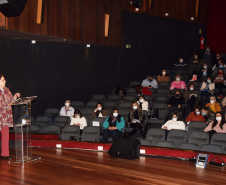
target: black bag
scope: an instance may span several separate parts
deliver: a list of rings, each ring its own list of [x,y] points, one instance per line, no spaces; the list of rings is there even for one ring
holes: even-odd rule
[[[119,138],[115,140],[112,145],[108,152],[109,155],[113,157],[123,158],[128,159],[135,159],[139,158],[140,152],[140,148],[141,144],[139,140],[138,139],[126,138]]]

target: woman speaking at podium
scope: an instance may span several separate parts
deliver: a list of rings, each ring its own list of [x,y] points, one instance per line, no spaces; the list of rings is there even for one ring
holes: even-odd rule
[[[0,76],[0,124],[1,142],[1,158],[4,159],[11,159],[11,157],[9,155],[9,127],[13,127],[13,122],[12,109],[11,105],[7,105],[19,97],[20,97],[20,93],[17,93],[13,96],[9,89],[6,86],[5,88],[6,81],[3,75],[1,73]]]

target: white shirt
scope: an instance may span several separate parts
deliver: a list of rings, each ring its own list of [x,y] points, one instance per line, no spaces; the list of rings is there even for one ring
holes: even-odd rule
[[[163,126],[162,124],[162,128],[167,127],[167,130],[176,129],[181,130],[185,130],[185,123],[182,121],[178,121],[168,120]]]
[[[144,87],[149,87],[150,85],[154,88],[158,88],[158,85],[156,80],[154,79],[151,81],[148,80],[150,79],[147,79],[143,80],[143,81],[141,85]]]
[[[69,116],[70,118],[71,120],[74,114],[74,108],[73,107],[69,107],[69,110],[66,112],[65,106],[61,108],[60,113],[61,116]]]
[[[78,118],[74,118],[74,116],[71,120],[71,121],[70,125],[79,124],[77,123],[81,124],[80,127],[80,129],[83,129],[86,125],[87,127],[87,122],[85,118],[86,117]]]
[[[147,101],[144,101],[142,104],[142,110],[148,111],[149,105]],[[137,101],[138,105],[140,105],[140,101]]]

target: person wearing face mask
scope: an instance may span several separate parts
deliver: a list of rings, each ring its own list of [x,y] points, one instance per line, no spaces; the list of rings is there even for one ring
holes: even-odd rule
[[[209,132],[210,136],[210,141],[212,136],[215,133],[226,133],[226,126],[224,117],[222,112],[217,112],[215,117],[214,121],[210,122],[208,126],[204,129],[204,132]]]
[[[153,88],[155,89],[158,88],[158,84],[156,80],[154,78],[153,80],[153,75],[148,75],[147,79],[143,80],[143,81],[141,85],[142,87]]]
[[[108,116],[107,110],[104,109],[102,102],[97,102],[96,107],[96,108],[92,114],[91,116],[92,118],[97,117],[104,117]]]
[[[178,73],[175,77],[176,80],[171,83],[170,90],[177,89],[185,89],[186,90],[187,89],[186,86],[185,82],[181,80],[181,77]]]
[[[201,111],[207,125],[212,121],[214,120],[214,117],[211,117],[209,113],[209,110],[205,107],[203,107]]]
[[[174,77],[176,73],[177,70],[182,70],[186,72],[187,72],[188,66],[185,62],[184,64],[184,60],[183,57],[181,57],[178,59],[178,63],[175,63],[172,70],[172,77]]]
[[[207,62],[203,62],[203,65],[200,69],[198,73],[198,81],[202,81],[201,82],[206,80],[208,76],[209,77],[212,76],[212,69],[209,67]]]
[[[66,100],[65,102],[65,106],[62,107],[60,111],[60,114],[58,115],[62,116],[66,116],[70,117],[71,120],[74,114],[74,109],[75,108],[71,107],[71,101],[70,100]]]
[[[166,82],[170,82],[168,81],[170,80],[168,75],[167,74],[166,69],[163,69],[159,75],[158,75],[157,80],[158,82],[162,82],[162,81]]]
[[[186,119],[186,123],[188,124],[192,121],[205,121],[204,117],[201,112],[201,106],[196,106],[195,109],[195,111],[192,111]]]
[[[223,70],[224,73],[226,73],[226,66],[221,58],[218,62],[219,62],[218,65],[216,63],[212,69],[213,71],[212,76],[216,76],[214,75],[218,74],[218,72],[220,69]]]
[[[81,110],[76,109],[74,112],[74,116],[72,117],[70,125],[75,125],[80,127],[80,134],[82,134],[82,131],[85,126],[87,126],[87,122],[85,117],[83,117],[81,112],[79,111]]]
[[[128,135],[126,136],[131,137],[139,130],[143,138],[145,138],[145,135],[146,129],[144,123],[145,115],[144,115],[142,110],[138,104],[136,103],[138,102],[134,102],[132,105],[130,112],[128,116],[128,120],[129,126],[133,128],[133,130],[129,133],[126,134]],[[145,131],[143,131],[142,127],[143,129],[144,127]]]
[[[184,122],[179,120],[179,115],[175,113],[172,115],[172,119],[167,121],[166,123],[162,125],[162,129],[170,130],[173,129],[181,130],[185,130],[185,124]]]
[[[217,102],[216,101],[216,97],[215,96],[211,96],[210,99],[210,103],[208,103],[207,102],[206,107],[209,108],[210,114],[215,114],[216,112],[220,112],[221,110],[220,104]]]
[[[194,53],[192,57],[190,58],[188,63],[191,64],[197,64],[197,66],[199,66],[201,62],[201,60],[198,55],[197,53]]]
[[[103,126],[104,130],[103,131],[103,142],[108,142],[109,137],[110,137],[114,140],[113,141],[120,137],[122,137],[123,130],[122,130],[125,126],[125,122],[123,117],[119,115],[118,109],[114,108],[111,113],[111,116],[110,116],[104,121]]]
[[[209,101],[210,95],[211,97],[214,93],[215,87],[215,82],[214,84],[211,80],[211,77],[207,77],[207,80],[202,82],[201,88],[200,89],[201,91],[200,96],[200,100],[202,105],[206,105]]]
[[[185,93],[185,98],[186,106],[185,117],[187,117],[190,112],[194,110],[194,107],[197,101],[198,93],[193,83],[192,82],[189,86],[189,87]]]
[[[169,112],[168,116],[169,120],[172,116],[172,113],[175,112],[180,113],[178,114],[182,114],[182,105],[185,104],[185,100],[183,96],[182,98],[180,91],[178,89],[176,92],[175,90],[174,96],[171,97],[168,103],[168,114]]]
[[[147,102],[143,96],[140,96],[138,101],[137,102],[138,105],[140,106],[142,110],[147,111],[148,111],[149,107],[148,100]]]
[[[152,92],[149,88],[145,87],[140,86],[142,85],[138,85],[136,86],[135,87],[135,91],[138,92],[136,93],[141,95],[144,96],[145,95],[152,96]]]
[[[214,80],[212,81],[215,83],[215,87],[218,88],[219,92],[219,97],[217,98],[222,99],[223,97],[223,89],[225,88],[226,80],[226,75],[221,68],[220,70],[219,68],[218,74],[213,77]]]
[[[193,82],[197,82],[198,80],[198,74],[197,70],[194,70],[190,76],[188,77],[188,81]]]
[[[207,46],[202,58],[204,60],[211,60],[212,62],[212,57],[213,59],[211,52],[211,50],[209,46]]]

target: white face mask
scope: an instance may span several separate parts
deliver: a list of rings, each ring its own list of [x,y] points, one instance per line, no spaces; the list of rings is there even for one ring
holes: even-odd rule
[[[180,63],[184,62],[183,61],[183,59],[180,59]]]
[[[165,73],[167,72],[162,72],[163,75],[167,74]]]
[[[133,108],[135,111],[138,107],[137,106],[133,106]]]
[[[216,117],[217,122],[218,121],[221,121],[223,119],[220,117]]]
[[[213,104],[214,104],[215,101],[214,100],[210,100],[210,103]]]
[[[144,99],[139,99],[140,103],[143,103],[144,101]]]
[[[204,69],[207,69],[207,66],[203,66]]]
[[[180,78],[176,78],[176,81],[180,81]]]
[[[199,111],[195,111],[198,116],[200,113]]]
[[[198,58],[196,54],[194,57],[196,60]]]
[[[69,107],[69,103],[65,103],[65,106],[68,107]]]
[[[194,90],[194,87],[190,87],[190,90]]]
[[[102,107],[98,107],[98,110],[101,111],[102,109]]]
[[[172,119],[175,123],[177,120],[177,118],[172,118]]]
[[[80,116],[76,116],[76,118],[80,118]]]
[[[208,83],[211,83],[211,80],[207,80]]]
[[[193,77],[196,77],[198,75],[193,75]]]
[[[113,116],[116,117],[118,116],[118,113],[113,113]]]

